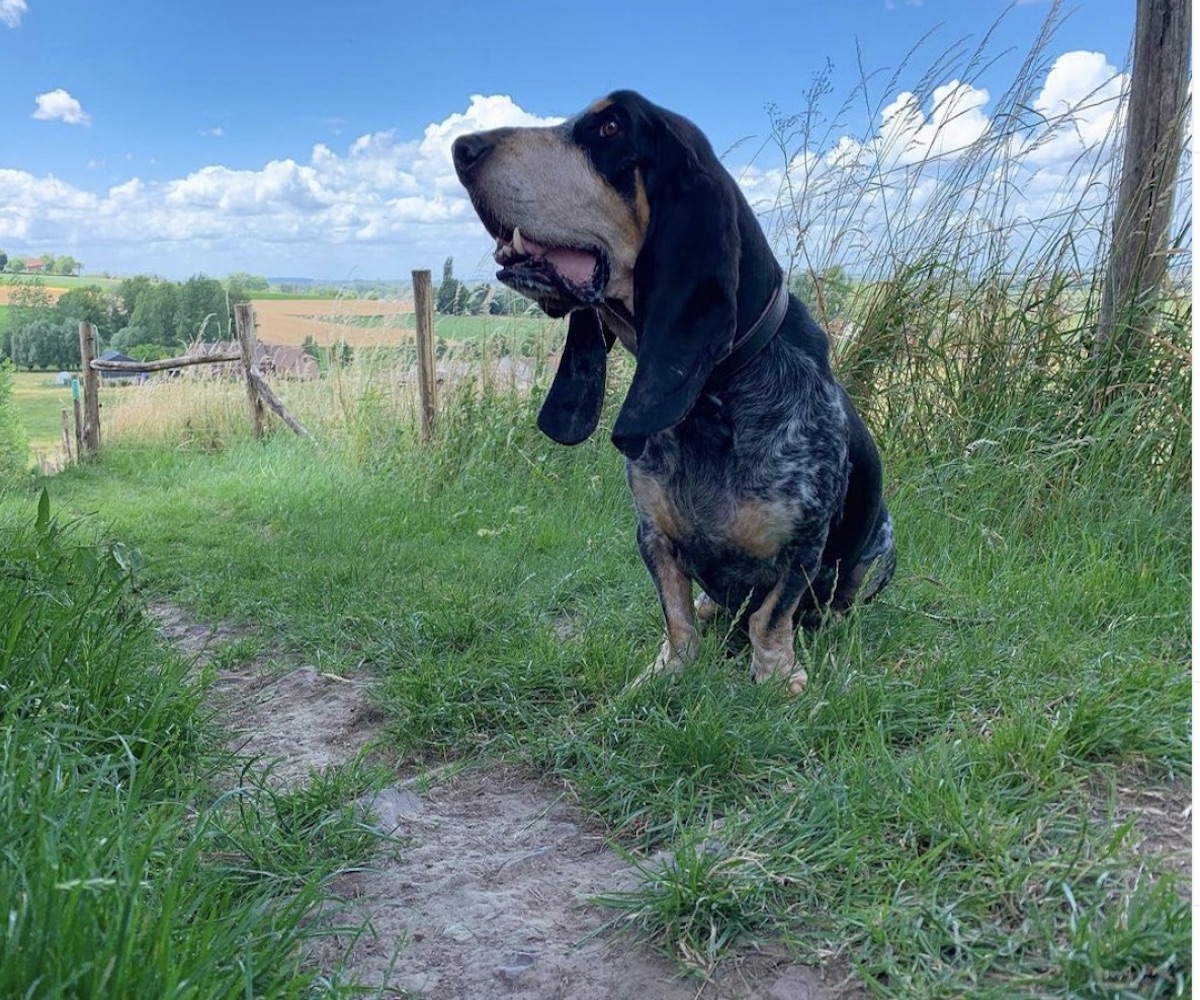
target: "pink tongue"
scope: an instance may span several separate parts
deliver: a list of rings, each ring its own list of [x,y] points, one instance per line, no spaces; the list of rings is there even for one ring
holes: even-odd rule
[[[596,268],[596,257],[588,252],[564,248],[552,248],[545,253],[545,258],[565,280],[576,285],[586,285],[592,281]]]
[[[523,236],[522,243],[525,253],[535,256],[544,257],[564,279],[576,285],[586,285],[592,281],[596,268],[597,261],[594,255],[585,251],[558,247],[549,247]]]

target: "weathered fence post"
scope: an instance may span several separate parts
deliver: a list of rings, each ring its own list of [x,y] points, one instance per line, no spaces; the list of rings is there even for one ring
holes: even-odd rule
[[[62,439],[65,459],[68,464],[73,460],[71,439],[70,420],[67,407],[61,407]]]
[[[432,440],[436,413],[436,374],[433,329],[433,296],[430,270],[414,270],[412,274],[413,284],[418,380],[421,411],[421,442],[427,444]]]
[[[1128,350],[1136,353],[1153,320],[1156,299],[1168,269],[1168,241],[1179,165],[1185,134],[1191,39],[1191,0],[1138,0],[1131,88],[1126,111],[1125,142],[1108,273],[1105,281],[1095,344],[1103,360],[1110,350],[1117,360]]]
[[[100,411],[98,394],[99,384],[99,373],[91,366],[96,357],[96,331],[92,323],[80,322],[79,329],[82,373],[84,386],[84,416],[81,448],[79,454],[80,460],[99,454],[101,441],[100,426]]]
[[[264,407],[253,378],[253,368],[257,341],[255,329],[255,316],[251,303],[236,303],[235,308],[235,321],[238,340],[241,348],[243,369],[249,402],[253,435],[256,440],[263,438],[265,420]]]
[[[83,423],[81,408],[81,384],[79,378],[73,378],[71,383],[74,426],[75,448],[76,457],[81,460],[83,456],[82,429]]]

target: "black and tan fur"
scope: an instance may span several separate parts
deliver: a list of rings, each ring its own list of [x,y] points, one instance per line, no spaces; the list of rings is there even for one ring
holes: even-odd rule
[[[750,207],[695,125],[629,91],[619,91],[557,127],[500,129],[463,136],[454,143],[455,167],[482,221],[496,240],[500,280],[533,299],[551,316],[570,315],[565,353],[538,420],[542,431],[561,443],[577,444],[596,430],[603,398],[606,354],[616,340],[636,356],[635,374],[614,425],[612,440],[626,457],[628,479],[638,514],[638,546],[656,586],[666,621],[666,638],[651,671],[683,667],[698,654],[700,622],[720,608],[746,613],[754,679],[781,677],[796,694],[808,680],[794,653],[794,628],[868,599],[886,584],[895,566],[891,519],[883,502],[881,461],[869,432],[830,370],[828,341],[801,301],[780,291],[783,273]],[[777,334],[766,321],[778,293]],[[704,590],[694,606],[693,581]]]

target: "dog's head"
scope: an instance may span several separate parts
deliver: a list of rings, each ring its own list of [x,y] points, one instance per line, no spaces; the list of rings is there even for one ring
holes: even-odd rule
[[[552,438],[568,445],[583,441],[597,426],[603,397],[605,358],[613,339],[602,323],[597,307],[612,306],[633,318],[637,370],[613,430],[613,440],[624,453],[636,458],[649,435],[680,423],[694,404],[714,367],[729,353],[738,327],[739,304],[751,320],[779,279],[779,269],[745,199],[697,126],[630,91],[617,91],[559,126],[536,128],[507,128],[461,136],[453,145],[454,165],[481,220],[495,240],[499,280],[530,298],[552,317],[572,314],[563,359],[539,418],[539,427]]]

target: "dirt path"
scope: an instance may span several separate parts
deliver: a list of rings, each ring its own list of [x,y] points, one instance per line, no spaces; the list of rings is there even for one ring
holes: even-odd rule
[[[365,929],[318,941],[310,960],[331,971],[338,966],[364,984],[432,1000],[477,1000],[489,997],[541,1000],[828,1000],[866,996],[842,971],[825,971],[792,963],[782,950],[766,947],[728,960],[710,981],[681,977],[680,967],[646,946],[606,929],[615,912],[591,902],[597,894],[635,887],[636,875],[587,816],[570,804],[562,787],[513,768],[490,765],[444,773],[432,781],[402,780],[378,793],[369,804],[380,829],[396,838],[397,846],[381,851],[374,866],[338,877],[329,914],[336,926]],[[272,669],[262,657],[256,663],[216,669],[213,702],[234,735],[230,745],[243,754],[272,760],[271,779],[285,786],[303,781],[310,770],[351,762],[371,742],[383,720],[370,701],[367,683],[322,673],[307,665]],[[210,664],[222,645],[246,637],[245,631],[199,624],[176,606],[159,602],[150,607],[166,637],[200,665]]]
[[[529,1000],[823,1000],[866,997],[861,985],[847,979],[844,969],[824,970],[791,963],[783,950],[768,946],[727,959],[710,981],[682,977],[678,964],[608,928],[617,912],[594,904],[595,896],[636,886],[636,873],[609,846],[602,829],[571,804],[562,786],[511,767],[480,765],[397,781],[365,803],[380,831],[396,839],[370,866],[336,878],[328,915],[335,926],[361,930],[319,940],[309,958],[331,974],[335,968],[389,997],[404,995],[436,1000],[501,997]],[[302,783],[310,771],[349,763],[376,738],[385,717],[371,704],[369,684],[292,664],[275,651],[250,663],[216,668],[213,703],[233,734],[230,748],[270,763],[270,779],[284,787]],[[1097,788],[1096,822],[1136,821],[1133,852],[1160,857],[1191,887],[1191,790],[1189,781],[1154,782],[1131,775],[1116,788],[1116,805],[1102,808],[1106,793]],[[150,608],[166,637],[199,665],[220,663],[222,646],[248,637],[247,631],[198,623],[173,604],[157,603]]]

